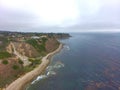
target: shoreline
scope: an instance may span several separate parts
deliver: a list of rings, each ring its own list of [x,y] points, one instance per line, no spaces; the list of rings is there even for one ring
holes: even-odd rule
[[[35,78],[41,74],[43,73],[43,72],[49,64],[50,62],[51,57],[57,53],[63,48],[63,44],[61,42],[59,46],[55,51],[54,51],[50,53],[49,53],[45,56],[42,58],[42,63],[37,67],[31,71],[20,77],[14,81],[4,89],[2,90],[24,90],[24,89],[28,83],[32,81],[33,79],[34,81],[34,77]]]

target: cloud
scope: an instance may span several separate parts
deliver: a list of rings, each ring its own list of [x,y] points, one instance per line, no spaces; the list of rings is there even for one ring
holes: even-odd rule
[[[79,15],[78,16],[78,11],[77,9],[75,0],[1,0],[2,5],[1,3],[1,5],[6,8],[6,7],[12,9],[16,10],[20,10],[28,12],[35,14],[39,21],[43,23],[40,24],[47,25],[62,25],[69,21],[74,22],[75,22]]]
[[[0,29],[5,30],[3,29],[8,29],[6,30],[11,29],[17,30],[20,29],[26,29],[34,27],[40,26],[40,23],[42,22],[38,21],[38,19],[34,14],[18,10],[7,9],[5,8],[0,8]]]
[[[80,28],[89,28],[93,29],[98,28],[120,28],[120,0],[0,0],[0,29],[6,29],[23,30],[24,32],[25,28],[28,32],[31,28],[32,29],[36,28],[36,31],[39,31],[39,27],[42,31],[46,30],[44,31],[50,30],[51,31],[59,28],[61,29],[58,29],[62,31],[64,30],[60,28],[70,28],[68,27]],[[52,28],[50,29],[47,28]]]

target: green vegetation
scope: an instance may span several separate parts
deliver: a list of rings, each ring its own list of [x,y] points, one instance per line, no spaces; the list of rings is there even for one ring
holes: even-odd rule
[[[4,51],[9,42],[7,38],[5,37],[0,37],[0,51]]]
[[[2,59],[6,58],[11,57],[11,56],[12,55],[7,52],[0,52],[0,59]]]
[[[11,67],[15,70],[19,69],[19,66],[18,65],[14,65]]]
[[[33,63],[29,66],[32,66],[33,68],[40,64],[41,62],[41,60],[39,59],[29,58],[29,61]]]
[[[3,60],[2,63],[6,65],[8,64],[8,61],[7,60]]]
[[[25,73],[30,71],[34,69],[34,68],[30,66],[27,66],[22,68],[22,72]]]
[[[48,40],[45,38],[40,39],[43,41],[39,44],[37,41],[38,40],[32,39],[26,41],[26,42],[33,46],[38,52],[45,52],[46,51],[45,46],[45,42]]]
[[[43,44],[45,44],[45,43],[48,39],[43,37],[42,40]]]
[[[29,57],[29,61],[33,63],[32,64],[28,66],[22,68],[22,72],[24,72],[25,73],[30,71],[37,67],[37,64],[38,66],[41,62],[41,60],[40,59],[30,58]]]
[[[19,59],[18,63],[21,64],[23,64],[23,61]]]

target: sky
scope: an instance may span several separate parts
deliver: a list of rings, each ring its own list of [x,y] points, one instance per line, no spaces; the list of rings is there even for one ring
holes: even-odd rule
[[[0,30],[5,30],[30,32],[69,32],[96,31],[120,31],[120,0],[0,0]]]

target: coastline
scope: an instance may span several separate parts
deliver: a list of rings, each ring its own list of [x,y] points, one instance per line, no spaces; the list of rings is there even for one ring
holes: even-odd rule
[[[35,78],[39,75],[42,74],[42,73],[46,68],[50,62],[51,57],[57,53],[62,49],[63,45],[63,44],[60,43],[59,47],[54,51],[50,53],[49,53],[45,56],[42,58],[42,63],[37,67],[33,70],[20,77],[14,81],[3,90],[24,90],[25,86]]]

